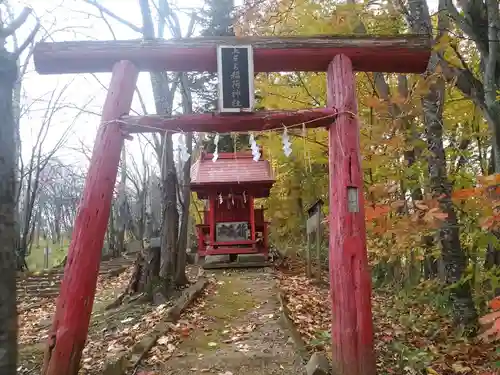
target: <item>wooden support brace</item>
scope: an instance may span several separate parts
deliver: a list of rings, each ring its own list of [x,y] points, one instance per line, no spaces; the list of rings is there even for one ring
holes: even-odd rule
[[[329,127],[329,169],[330,239],[329,248],[330,280],[332,304],[332,340],[334,373],[341,375],[375,375],[376,371],[373,347],[373,333],[371,307],[371,282],[368,267],[366,248],[366,238],[363,201],[363,182],[360,161],[359,129],[357,117],[356,86],[351,60],[345,55],[337,55],[330,64],[327,73],[327,93],[328,105],[340,111],[335,123]]]
[[[64,274],[53,323],[49,336],[42,372],[43,375],[77,375],[82,353],[88,333],[88,329],[95,293],[103,243],[108,221],[114,187],[124,138],[119,123],[114,121],[124,114],[129,112],[137,81],[138,71],[133,64],[127,61],[122,61],[115,64],[102,115],[101,123],[98,132],[76,219]]]

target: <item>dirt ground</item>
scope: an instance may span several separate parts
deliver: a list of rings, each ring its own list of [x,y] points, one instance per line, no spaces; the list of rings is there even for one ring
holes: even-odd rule
[[[216,278],[216,286],[205,299],[200,313],[202,317],[189,334],[166,361],[161,361],[162,355],[150,356],[140,368],[146,373],[150,372],[160,375],[200,374],[234,375],[303,374],[304,368],[296,351],[294,345],[281,321],[280,316],[277,285],[270,270],[254,269],[255,270],[206,272]],[[157,347],[156,351],[162,349]]]

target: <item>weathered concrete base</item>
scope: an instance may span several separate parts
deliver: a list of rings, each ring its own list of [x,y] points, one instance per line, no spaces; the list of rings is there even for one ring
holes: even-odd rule
[[[230,255],[214,255],[206,256],[203,258],[199,258],[197,264],[201,265],[205,269],[232,268],[244,268],[261,267],[265,267],[270,266],[270,262],[267,259],[263,254],[239,254],[236,261],[231,261]]]
[[[266,256],[263,254],[239,254],[237,257],[237,262],[240,263],[250,263],[261,262],[265,263],[267,260]]]
[[[228,269],[233,268],[262,268],[271,266],[271,263],[267,262],[242,263],[235,262],[232,262],[228,263],[217,263],[205,265],[203,265],[204,270],[205,269],[220,269],[224,268]]]
[[[330,374],[330,366],[329,362],[327,358],[323,353],[319,353],[315,352],[311,357],[306,366],[306,371],[307,375],[326,375]]]
[[[204,263],[207,264],[227,263],[231,262],[230,261],[230,255],[206,255],[205,258]]]

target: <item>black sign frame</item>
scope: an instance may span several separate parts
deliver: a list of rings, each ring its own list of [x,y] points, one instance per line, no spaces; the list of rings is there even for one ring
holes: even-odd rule
[[[251,45],[219,45],[217,48],[217,61],[219,84],[219,112],[249,112],[253,110],[254,104],[254,72],[253,49]]]

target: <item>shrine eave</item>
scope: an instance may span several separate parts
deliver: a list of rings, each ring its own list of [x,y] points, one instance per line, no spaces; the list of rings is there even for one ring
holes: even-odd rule
[[[244,185],[246,189],[250,190],[254,188],[270,187],[277,181],[273,180],[256,180],[248,181],[220,182],[214,181],[216,182],[211,182],[191,183],[190,185],[193,191],[208,189],[212,190],[217,187],[226,188],[234,186],[240,188]]]

